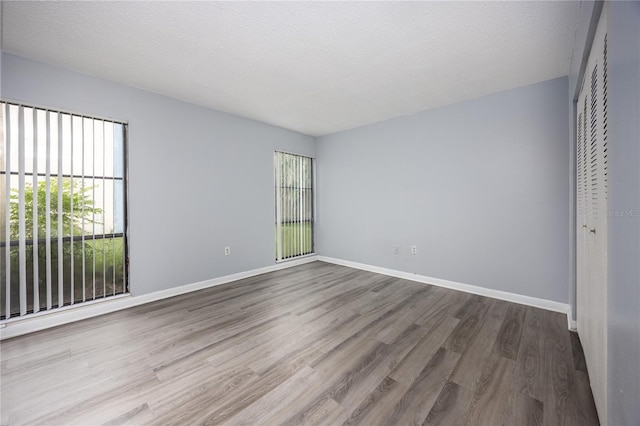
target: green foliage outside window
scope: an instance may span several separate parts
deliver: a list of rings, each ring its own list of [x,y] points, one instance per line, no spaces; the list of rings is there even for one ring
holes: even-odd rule
[[[51,243],[50,257],[52,304],[58,306],[59,254],[57,237],[66,238],[62,243],[62,265],[63,301],[65,305],[71,303],[71,282],[73,281],[73,298],[75,302],[82,301],[84,296],[88,300],[99,297],[122,293],[124,289],[124,241],[122,237],[94,239],[91,231],[93,225],[101,225],[102,209],[95,207],[91,194],[92,186],[81,187],[81,183],[78,179],[62,178],[60,193],[58,178],[51,178],[49,186],[49,208],[47,208],[47,187],[45,182],[39,182],[36,189],[27,182],[24,189],[24,210],[26,247],[25,254],[28,309],[33,308],[34,282],[34,240],[38,240],[37,251],[39,302],[41,307],[46,304],[47,278],[46,223],[48,215]],[[6,249],[10,249],[11,312],[19,312],[18,298],[20,281],[19,273],[20,269],[19,248],[15,243],[19,238],[19,193],[17,189],[12,189],[9,208],[10,224],[10,239],[13,245],[2,248],[0,255],[4,262]],[[4,308],[5,298],[4,279],[6,275],[6,266],[3,261],[0,275],[3,279],[2,292],[2,302]],[[33,232],[35,204],[34,197],[37,201],[37,235]],[[57,235],[60,222],[62,226],[62,235]],[[81,235],[85,236],[85,242],[76,239]],[[62,204],[57,203],[60,194],[62,199]],[[72,235],[76,238],[69,242]]]

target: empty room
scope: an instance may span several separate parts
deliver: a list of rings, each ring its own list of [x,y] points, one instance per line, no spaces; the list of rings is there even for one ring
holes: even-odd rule
[[[587,425],[640,426],[640,1],[260,1],[0,1],[0,425],[194,425]]]

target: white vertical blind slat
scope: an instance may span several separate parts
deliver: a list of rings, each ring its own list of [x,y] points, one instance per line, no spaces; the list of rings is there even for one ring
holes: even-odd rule
[[[91,251],[92,265],[92,277],[93,299],[97,298],[96,297],[96,265],[95,242],[95,235],[96,231],[95,226],[96,219],[95,214],[95,209],[92,209],[92,219],[91,223],[92,233],[91,240],[92,238],[92,247]],[[92,157],[91,159],[92,163],[92,183],[91,187],[92,193],[92,200],[95,200],[95,189],[96,181],[95,177],[96,173],[96,163],[95,159],[96,153],[96,140],[97,138],[95,120],[91,120],[92,126],[93,140]]]
[[[310,210],[312,227],[311,225],[311,234],[312,242],[311,240],[312,247],[312,251],[316,251],[314,246],[315,242],[314,236],[315,228],[315,220],[317,216],[316,205],[315,191],[313,189],[314,182],[318,181],[317,180],[317,165],[315,159],[311,159],[310,162],[312,168],[311,172],[310,181],[312,187],[310,200],[311,204]]]
[[[64,292],[63,288],[64,280],[63,268],[64,260],[63,239],[64,235],[63,227],[64,223],[63,214],[64,210],[63,205],[63,179],[62,174],[63,164],[63,137],[62,114],[57,112],[58,124],[58,159],[57,168],[59,176],[57,180],[58,191],[57,196],[57,206],[58,226],[57,234],[58,264],[58,307],[62,307],[64,304]]]
[[[46,279],[47,309],[52,309],[52,276],[51,253],[51,184],[50,179],[51,169],[51,111],[46,111],[46,155],[45,178],[45,210],[46,214],[45,223],[45,245]]]
[[[304,222],[303,221],[302,209],[303,189],[302,171],[303,167],[303,158],[298,156],[298,165],[299,169],[298,174],[298,209],[299,225],[298,223],[299,235],[298,241],[299,247],[298,253],[303,254],[305,251],[303,243],[303,235],[304,231],[303,226]]]
[[[84,200],[85,188],[85,146],[84,142],[86,137],[86,126],[85,119],[81,118],[80,120],[82,132],[82,145],[81,156],[82,160],[81,167],[81,186],[80,193],[82,194],[81,203],[81,248],[82,254],[81,258],[82,264],[82,302],[86,301],[86,262],[85,239],[85,204]]]
[[[128,261],[128,257],[126,256],[126,252],[124,242],[123,245],[123,253],[125,253],[125,256],[122,262],[123,275],[123,287],[128,280],[128,269],[127,265]],[[125,160],[126,157],[125,146],[124,142],[123,142],[121,146],[121,151],[123,166],[122,172],[123,182],[127,174],[127,164]],[[121,126],[121,135],[122,141],[126,140],[127,136],[125,126]],[[127,201],[126,197],[123,197],[123,213],[123,220],[126,213],[126,208],[124,205],[126,205]],[[123,226],[124,226],[123,232],[126,236],[127,230],[127,224],[124,220]],[[123,184],[123,196],[125,193]],[[125,238],[123,237],[123,243]]]
[[[306,162],[306,158],[300,157],[300,176],[299,174],[300,182],[300,194],[299,201],[300,205],[299,207],[301,223],[300,230],[301,228],[301,235],[300,242],[301,248],[300,252],[303,254],[307,253],[306,248],[305,241],[306,225],[304,213],[304,193],[305,189],[304,178],[304,171]]]
[[[27,307],[26,292],[26,231],[25,208],[25,126],[24,107],[19,106],[18,129],[18,183],[19,187],[18,202],[18,212],[19,222],[18,224],[19,232],[18,236],[19,240],[19,291],[20,315],[25,315]]]
[[[281,164],[281,157],[280,153],[276,152],[274,153],[275,173],[275,181],[276,203],[276,245],[277,243],[276,252],[276,260],[278,261],[282,260],[282,250],[283,246],[282,237],[282,204],[281,197],[282,199]]]
[[[306,173],[306,169],[307,159],[303,158],[302,163],[303,166],[301,176],[301,214],[303,222],[302,229],[303,229],[302,236],[302,241],[303,253],[307,253],[307,233],[306,210],[305,206],[306,198],[306,178],[305,180]]]
[[[293,184],[293,188],[294,198],[292,206],[294,218],[294,241],[293,239],[294,253],[300,253],[299,244],[299,233],[300,229],[299,214],[298,206],[299,198],[299,175],[300,157],[293,157],[294,169],[292,178]]]
[[[103,126],[102,127],[103,131],[102,138],[102,197],[102,206],[106,206],[106,188],[105,184],[106,180],[105,178],[106,172],[106,127],[104,122],[102,122]],[[102,247],[102,263],[103,267],[102,271],[103,291],[103,296],[106,296],[106,285],[107,281],[106,270],[106,251],[105,249],[107,241],[105,237],[106,237],[105,223],[104,216],[104,207],[103,212],[101,216],[102,228],[102,237],[101,241]]]
[[[297,186],[296,194],[297,192],[296,203],[297,225],[298,232],[297,239],[297,249],[296,253],[301,254],[303,250],[301,242],[302,226],[302,221],[300,205],[301,203],[301,178],[300,180],[302,165],[302,161],[301,157],[297,157],[297,172],[296,176]]]
[[[286,199],[287,204],[286,205],[287,213],[285,221],[287,230],[286,232],[287,238],[286,245],[287,243],[287,249],[285,252],[285,258],[290,257],[292,250],[292,237],[293,233],[292,214],[292,192],[291,188],[292,184],[291,179],[291,161],[289,157],[283,155],[283,159],[285,160],[285,167],[286,179],[285,181]]]
[[[74,237],[74,182],[75,184],[74,175],[74,130],[74,118],[71,114],[69,117],[70,127],[70,173],[71,177],[70,180],[71,183],[70,188],[70,216],[71,218],[70,235],[70,304],[75,304],[75,276]]]
[[[33,271],[33,312],[39,312],[40,308],[39,301],[39,269],[38,240],[39,234],[38,211],[38,156],[39,134],[39,128],[38,111],[34,109],[33,116],[33,177],[32,184],[33,196],[32,200],[33,216],[33,222],[32,239],[33,243],[32,247]]]
[[[114,296],[116,293],[116,254],[115,243],[116,239],[115,235],[111,239],[112,249],[112,257],[113,261],[112,276],[112,280],[114,292]],[[116,175],[116,160],[117,156],[116,151],[116,126],[114,126],[112,137],[112,153],[113,157],[112,166],[112,176],[115,177]],[[116,197],[115,180],[113,180],[113,184],[112,199],[114,208],[112,210],[112,223],[114,227],[114,234],[115,234],[116,214]]]
[[[11,161],[11,140],[10,107],[4,104],[5,136],[5,201],[5,240],[5,315],[8,319],[11,315],[11,271],[10,248],[9,244],[11,239],[10,234],[10,202],[11,186],[10,181]]]
[[[26,241],[25,210],[24,196],[25,180],[25,152],[24,117],[24,108],[20,107],[18,114],[18,207],[18,266],[20,273],[20,315],[27,314],[27,264]]]

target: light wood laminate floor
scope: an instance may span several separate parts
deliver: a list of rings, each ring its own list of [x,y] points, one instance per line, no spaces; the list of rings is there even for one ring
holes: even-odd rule
[[[376,424],[585,425],[598,424],[579,339],[567,330],[566,315],[320,262],[298,266],[1,342],[1,424],[204,424],[328,424]]]

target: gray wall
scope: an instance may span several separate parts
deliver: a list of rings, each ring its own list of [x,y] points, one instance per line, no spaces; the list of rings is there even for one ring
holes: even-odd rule
[[[640,211],[640,2],[613,2],[608,4],[608,18],[609,129],[609,207],[612,213],[609,219],[608,260],[609,264],[608,295],[608,413],[610,425],[640,425],[640,219],[638,215]]]
[[[317,228],[319,251],[322,255],[561,302],[568,302],[570,272],[569,249],[569,175],[569,111],[567,78],[561,78],[319,138],[317,147],[319,210]],[[418,245],[418,255],[410,255],[411,244]],[[396,244],[400,246],[400,254],[394,255],[391,247]]]
[[[3,53],[1,92],[3,99],[104,117],[129,121],[129,173],[130,287],[133,294],[138,295],[274,264],[274,224],[273,151],[277,149],[315,156],[315,140],[311,137],[236,116],[215,111],[119,84]],[[224,257],[224,246],[232,246],[232,256]]]

